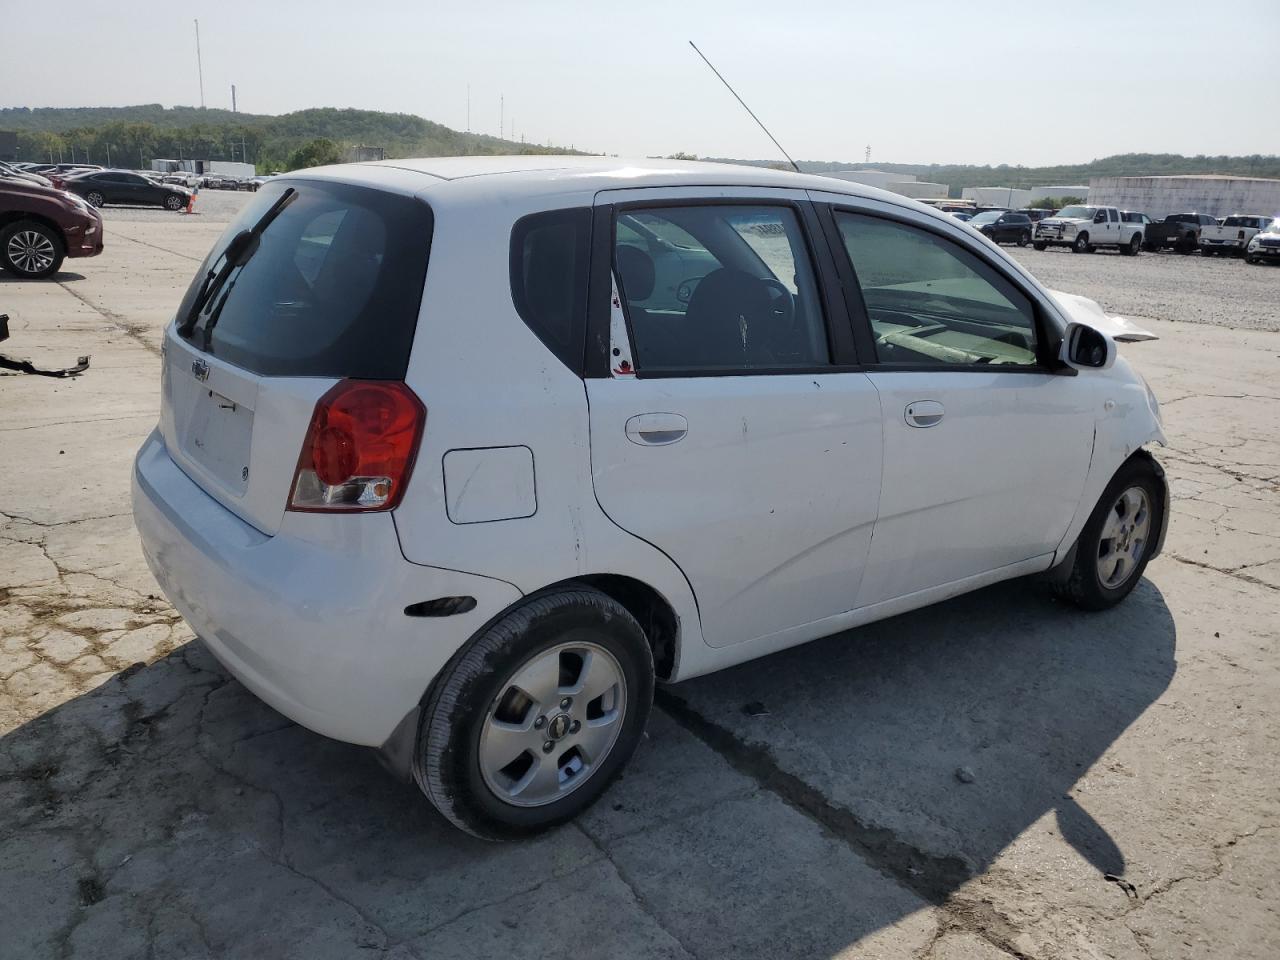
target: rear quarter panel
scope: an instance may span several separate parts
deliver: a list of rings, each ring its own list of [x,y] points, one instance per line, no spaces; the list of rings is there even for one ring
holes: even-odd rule
[[[567,182],[563,191],[518,202],[477,178],[430,187],[420,194],[432,207],[436,224],[424,295],[406,379],[428,409],[425,433],[405,498],[394,514],[402,550],[409,561],[502,579],[526,594],[579,575],[609,573],[630,576],[647,583],[667,599],[681,622],[681,644],[702,643],[693,593],[679,568],[657,549],[615,526],[598,507],[591,480],[589,420],[585,384],[547,349],[521,320],[512,300],[508,276],[511,225],[526,213],[591,205],[595,194]],[[526,447],[531,454],[536,505],[531,515],[483,522],[470,515],[460,524],[449,517],[446,458],[450,451]]]

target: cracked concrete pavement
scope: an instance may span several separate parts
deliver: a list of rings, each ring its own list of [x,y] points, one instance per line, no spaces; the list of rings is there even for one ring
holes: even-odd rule
[[[580,821],[527,844],[486,845],[452,830],[411,787],[391,780],[368,752],[316,736],[273,713],[227,676],[159,595],[136,546],[127,497],[131,457],[157,417],[159,331],[237,198],[208,194],[203,218],[108,210],[106,253],[39,285],[0,280],[0,310],[12,315],[10,351],[58,364],[91,351],[93,367],[74,381],[0,376],[0,813],[0,955],[19,957],[482,957],[495,956],[660,957],[1201,958],[1280,956],[1280,659],[1276,647],[1280,608],[1280,333],[1217,326],[1241,297],[1237,276],[1280,278],[1236,263],[1178,260],[1217,312],[1174,301],[1151,324],[1163,340],[1123,347],[1162,398],[1171,446],[1158,453],[1170,474],[1175,513],[1165,553],[1121,608],[1092,616],[1055,604],[1037,584],[1010,583],[661,691],[648,734],[626,776]],[[1052,277],[1062,287],[1133,308],[1133,289]],[[1104,259],[1018,252],[1034,271],[1081,270]],[[1115,259],[1140,288],[1174,258]],[[1276,317],[1270,297],[1241,306],[1251,318]]]

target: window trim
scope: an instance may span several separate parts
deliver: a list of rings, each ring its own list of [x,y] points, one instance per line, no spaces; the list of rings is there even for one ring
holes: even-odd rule
[[[1042,297],[991,256],[989,252],[950,235],[932,224],[923,223],[906,215],[834,202],[822,202],[819,206],[824,227],[846,290],[859,347],[870,359],[865,367],[876,372],[956,372],[1074,375],[1079,371],[1058,362],[1056,355],[1061,338],[1047,323]],[[1032,306],[1036,337],[1036,363],[1025,366],[978,364],[920,363],[887,363],[880,360],[875,350],[875,340],[860,283],[836,221],[838,212],[884,220],[925,232],[936,238],[962,249],[996,272],[1029,301]]]
[[[523,215],[513,222],[509,232],[509,269],[508,284],[511,301],[521,321],[546,349],[578,377],[584,377],[585,343],[590,323],[590,302],[588,298],[592,289],[594,251],[596,231],[592,207],[583,205],[531,212]],[[571,317],[568,343],[562,344],[549,335],[537,321],[527,300],[523,274],[523,242],[530,229],[529,222],[558,216],[566,219],[578,214],[583,220],[575,226],[586,231],[585,239],[574,252],[574,274],[585,276],[586,282],[581,290],[575,282],[576,307]]]
[[[856,349],[854,332],[832,254],[813,202],[789,197],[745,195],[721,197],[667,197],[599,204],[595,207],[587,346],[583,373],[590,378],[611,378],[610,299],[615,268],[616,226],[618,218],[626,212],[710,206],[759,207],[786,207],[793,211],[812,268],[830,360],[823,365],[744,368],[697,368],[645,371],[636,363],[635,379],[685,379],[733,376],[755,376],[812,375],[866,370]],[[636,340],[619,273],[618,284],[632,357],[637,357]]]

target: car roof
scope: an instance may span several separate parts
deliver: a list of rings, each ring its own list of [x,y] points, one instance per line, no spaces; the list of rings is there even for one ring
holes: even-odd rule
[[[369,185],[399,191],[440,196],[482,187],[485,194],[527,197],[606,190],[682,186],[705,187],[765,187],[820,191],[885,202],[927,212],[944,221],[948,215],[908,197],[850,181],[750,165],[651,158],[637,159],[557,155],[514,155],[506,156],[415,158],[335,165],[290,172],[281,177],[321,178]]]

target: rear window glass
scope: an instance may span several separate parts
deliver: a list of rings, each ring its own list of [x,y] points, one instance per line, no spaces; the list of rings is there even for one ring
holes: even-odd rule
[[[263,231],[259,248],[243,267],[233,271],[203,310],[188,339],[229,363],[266,376],[400,379],[404,376],[421,301],[432,231],[431,209],[417,199],[353,185],[300,180],[279,180],[263,186],[217,242],[189,288],[178,313],[179,325],[194,305],[207,275],[223,266],[223,252],[235,234],[252,228],[290,186],[298,194]],[[208,332],[212,315],[218,319]]]
[[[525,323],[554,354],[573,371],[580,373],[583,364],[591,225],[590,208],[573,208],[529,215],[517,221],[512,230],[510,276],[513,302]]]

